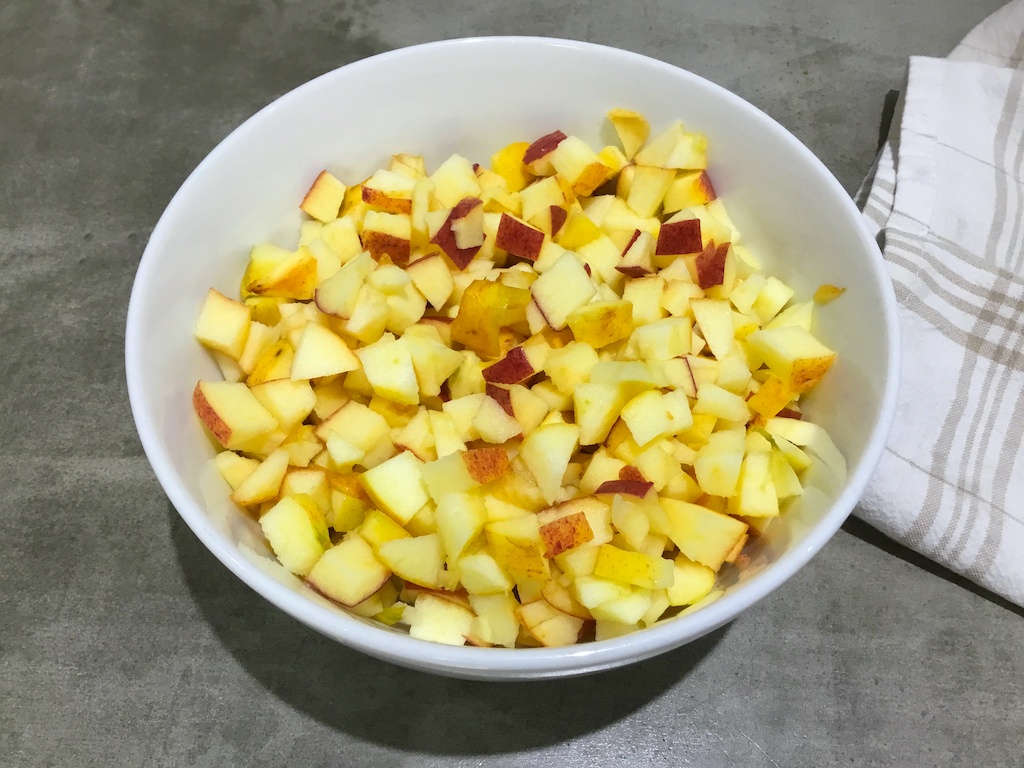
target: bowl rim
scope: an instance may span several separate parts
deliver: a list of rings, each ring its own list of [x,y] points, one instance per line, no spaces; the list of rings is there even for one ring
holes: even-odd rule
[[[166,206],[152,232],[138,266],[131,293],[125,328],[125,372],[130,405],[142,446],[162,489],[180,516],[208,550],[240,580],[289,615],[321,633],[376,658],[440,674],[466,678],[519,679],[579,675],[640,661],[688,643],[736,618],[792,577],[829,541],[855,507],[880,459],[895,417],[899,390],[901,338],[896,297],[880,251],[855,203],[824,163],[779,122],[746,100],[704,77],[659,59],[617,47],[554,37],[524,36],[478,36],[430,42],[390,50],[330,70],[294,88],[262,107],[223,138],[185,179]],[[862,460],[820,522],[811,529],[800,546],[786,551],[763,573],[695,613],[700,621],[668,621],[622,637],[559,648],[485,648],[445,645],[422,640],[369,624],[342,611],[334,611],[294,592],[246,558],[212,526],[204,510],[192,503],[176,474],[168,451],[159,438],[155,420],[142,388],[143,374],[136,351],[146,342],[139,331],[158,251],[172,234],[166,223],[203,176],[205,169],[257,128],[264,115],[287,107],[326,79],[355,75],[382,62],[469,47],[497,45],[565,47],[584,54],[629,61],[682,78],[751,114],[752,118],[772,130],[816,171],[858,230],[871,273],[884,298],[882,309],[888,338],[887,370],[878,419],[867,441]]]

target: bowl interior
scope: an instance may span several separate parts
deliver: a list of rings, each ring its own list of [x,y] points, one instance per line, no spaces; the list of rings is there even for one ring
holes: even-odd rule
[[[895,404],[897,339],[894,300],[878,251],[841,186],[805,148],[775,122],[739,98],[687,72],[635,54],[583,43],[533,38],[489,38],[432,44],[395,51],[333,71],[287,94],[242,125],[207,157],[179,190],[155,228],[139,269],[128,315],[126,358],[130,398],[143,445],[169,498],[198,536],[233,572],[274,603],[311,626],[373,655],[423,669],[469,677],[535,677],[580,673],[641,659],[698,637],[729,620],[790,576],[831,537],[854,505],[879,457]],[[848,461],[849,479],[844,486],[809,494],[761,543],[751,566],[714,605],[627,638],[565,649],[498,650],[435,646],[371,626],[330,605],[270,561],[257,526],[230,506],[225,485],[209,469],[213,450],[191,412],[191,391],[197,379],[219,376],[217,368],[192,337],[192,325],[209,286],[234,296],[251,244],[267,240],[293,248],[300,219],[297,204],[318,172],[326,167],[347,183],[361,180],[400,150],[424,155],[432,168],[454,151],[485,164],[493,152],[511,141],[529,140],[557,128],[599,145],[612,141],[603,114],[616,105],[644,112],[655,132],[676,118],[709,136],[709,173],[746,243],[804,297],[822,282],[846,286],[846,295],[818,314],[819,334],[840,354],[834,371],[806,402],[808,415],[827,429]]]

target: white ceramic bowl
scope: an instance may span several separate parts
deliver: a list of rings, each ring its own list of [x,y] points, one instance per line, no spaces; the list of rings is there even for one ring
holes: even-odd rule
[[[898,331],[895,299],[878,250],[846,193],[823,165],[798,140],[770,118],[735,95],[686,71],[636,54],[585,43],[541,38],[484,38],[433,43],[390,52],[332,71],[288,93],[252,117],[223,141],[184,182],[155,227],[138,270],[126,323],[126,368],[131,405],[144,449],[169,499],[202,542],[234,574],[275,605],[323,634],[380,659],[423,670],[464,678],[525,679],[582,674],[635,662],[687,643],[732,620],[792,576],[831,538],[857,502],[880,456],[893,417],[898,375]],[[250,244],[268,240],[292,244],[300,221],[297,206],[313,177],[326,166],[344,180],[362,179],[398,150],[422,154],[433,167],[454,151],[483,162],[507,142],[535,138],[557,128],[597,144],[607,109],[618,106],[640,110],[657,129],[675,118],[708,135],[712,180],[748,244],[771,257],[770,268],[806,297],[822,282],[847,286],[847,294],[819,314],[819,334],[838,351],[838,364],[805,405],[809,417],[826,427],[847,459],[850,477],[840,489],[807,494],[801,507],[768,530],[750,566],[721,599],[700,610],[623,638],[559,649],[493,649],[432,644],[348,615],[317,595],[273,563],[256,524],[230,506],[223,486],[209,480],[212,449],[191,410],[191,392],[198,378],[218,377],[218,369],[192,337],[192,325],[209,286],[234,295]]]

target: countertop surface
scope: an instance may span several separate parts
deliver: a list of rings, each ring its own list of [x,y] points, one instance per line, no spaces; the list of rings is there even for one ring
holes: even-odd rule
[[[176,3],[62,0],[6,0],[0,7],[0,529],[6,553],[0,565],[0,765],[7,766],[772,766],[1020,766],[1024,729],[1024,612],[945,572],[852,519],[801,573],[729,626],[659,659],[585,679],[525,684],[458,682],[399,669],[347,650],[285,616],[237,580],[205,550],[169,504],[144,457],[133,426],[124,383],[123,327],[133,276],[150,232],[179,183],[230,130],[271,100],[318,74],[378,52],[420,42],[468,35],[525,34],[573,38],[614,45],[667,60],[730,88],[780,121],[817,153],[851,194],[872,162],[887,94],[901,88],[909,55],[943,56],[1001,0],[825,0],[581,2],[405,1],[182,0]]]

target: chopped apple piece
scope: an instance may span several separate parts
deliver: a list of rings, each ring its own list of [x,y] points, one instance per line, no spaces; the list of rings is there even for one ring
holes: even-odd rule
[[[436,533],[416,537],[400,538],[383,542],[378,549],[378,556],[382,563],[398,576],[412,583],[426,588],[437,589],[444,585],[444,548],[440,536]]]
[[[615,131],[622,145],[626,158],[631,160],[648,139],[650,128],[648,121],[640,113],[630,110],[617,108],[609,111],[607,116]]]
[[[359,478],[367,492],[376,504],[401,524],[407,523],[429,500],[422,476],[423,463],[410,452],[405,451],[364,472]]]
[[[327,223],[337,218],[345,195],[346,189],[345,185],[329,172],[325,170],[319,174],[306,194],[300,206],[303,211],[320,222]]]
[[[578,196],[588,196],[611,176],[611,169],[602,163],[592,148],[576,136],[566,136],[550,153],[550,162],[555,171],[571,185],[573,193]]]
[[[229,450],[242,450],[277,430],[278,424],[272,413],[263,406],[244,383],[234,382],[209,382],[199,381],[196,386],[193,395],[193,407],[198,417],[223,447]]]
[[[335,375],[354,370],[359,367],[359,360],[349,347],[339,336],[323,326],[315,323],[307,323],[302,332],[290,367],[290,377],[294,380],[305,380]]]
[[[197,319],[194,331],[196,337],[204,346],[223,353],[238,361],[246,347],[251,325],[251,309],[243,303],[230,299],[214,289],[210,289]]]
[[[717,572],[746,533],[748,526],[735,518],[694,504],[670,499],[662,499],[662,505],[669,522],[669,536],[684,556]]]
[[[316,591],[345,606],[354,606],[368,598],[379,590],[391,576],[390,571],[380,562],[367,542],[358,535],[350,535],[343,541],[327,550],[319,559],[308,574],[307,581]]]
[[[788,326],[757,331],[747,337],[746,342],[754,353],[764,360],[772,374],[794,392],[803,392],[815,386],[830,368],[836,357],[835,352],[826,347],[806,330],[798,326]]]
[[[520,620],[533,637],[546,647],[557,647],[576,644],[585,620],[559,611],[544,600],[540,599],[523,605],[517,610]]]
[[[500,222],[495,241],[495,246],[517,257],[535,262],[540,255],[545,236],[543,232],[508,214],[502,213]]]
[[[571,252],[566,252],[557,260],[553,266],[532,283],[530,290],[534,302],[551,328],[557,331],[566,327],[568,318],[571,313],[588,302],[596,294],[596,288],[579,258]]]
[[[542,494],[549,504],[555,501],[559,493],[566,468],[578,444],[580,430],[579,426],[562,423],[540,426],[524,439],[520,447],[520,453],[527,467],[536,479]]]
[[[428,593],[423,593],[417,599],[415,605],[405,611],[402,618],[409,626],[410,637],[451,645],[464,645],[467,639],[472,634],[474,615],[470,609],[443,597]]]
[[[284,497],[260,517],[261,528],[281,564],[290,571],[301,576],[307,576],[331,543],[322,512],[312,499],[300,496],[296,497]]]
[[[550,176],[555,172],[551,163],[550,154],[561,142],[567,138],[563,132],[557,130],[539,138],[527,147],[524,151],[522,162],[525,167],[531,174],[539,176]]]

